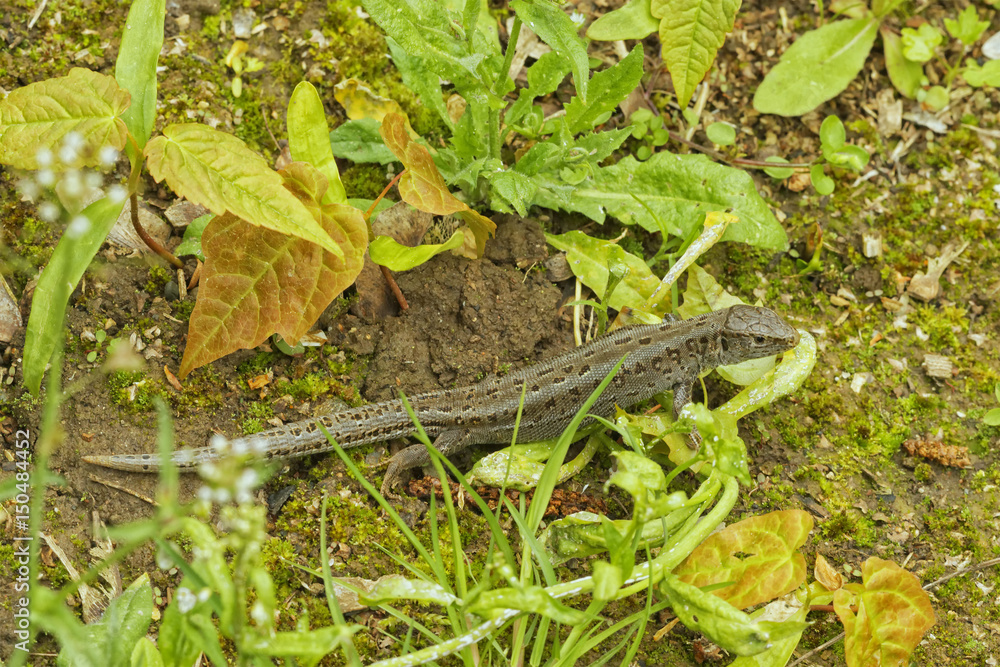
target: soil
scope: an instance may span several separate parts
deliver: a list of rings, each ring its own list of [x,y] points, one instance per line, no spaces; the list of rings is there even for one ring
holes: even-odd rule
[[[749,101],[757,84],[796,35],[813,27],[814,10],[804,2],[787,3],[780,12],[769,3],[747,2],[718,58],[701,127],[720,120],[738,127],[738,145],[719,149],[728,157],[814,159],[819,155],[818,124],[831,113],[845,120],[851,141],[872,151],[871,176],[837,172],[837,192],[827,197],[753,173],[792,239],[792,252],[775,255],[735,244],[718,245],[699,263],[745,302],[761,301],[817,337],[821,355],[810,379],[790,398],[740,421],[756,486],[744,492],[733,520],[778,509],[803,508],[815,516],[816,528],[803,550],[810,564],[821,553],[847,577],[859,580],[861,564],[871,556],[893,559],[925,582],[1000,555],[1000,468],[997,457],[1000,429],[983,423],[1000,376],[1000,260],[996,214],[1000,165],[995,157],[1000,95],[995,89],[964,90],[943,117],[950,129],[942,135],[909,122],[885,134],[876,127],[879,93],[890,88],[878,48],[848,90],[810,115],[791,119],[757,115]],[[504,373],[571,348],[567,282],[552,284],[542,266],[547,254],[542,231],[576,229],[613,239],[624,230],[549,211],[536,220],[503,220],[482,261],[444,255],[397,277],[410,309],[373,320],[352,289],[319,319],[329,344],[298,357],[285,356],[268,345],[230,355],[193,374],[178,393],[162,370],[179,368],[193,293],[180,301],[166,298],[173,275],[160,259],[106,246],[88,271],[67,312],[62,440],[50,463],[65,482],[47,493],[44,528],[81,570],[88,562],[94,514],[111,527],[152,514],[157,478],[96,468],[80,461],[85,454],[154,452],[157,417],[150,398],[162,394],[168,405],[178,446],[202,446],[213,433],[238,436],[248,429],[301,419],[343,406],[475,382],[492,373]],[[280,110],[303,75],[319,87],[332,126],[344,118],[331,86],[345,76],[363,75],[383,94],[399,99],[413,119],[422,119],[388,63],[356,64],[366,52],[385,52],[355,26],[329,45],[293,46],[287,36],[328,28],[330,11],[357,20],[352,7],[305,2],[284,34],[268,29],[250,52],[269,64],[273,76],[247,76],[247,101],[230,97],[223,60],[232,39],[205,36],[206,25],[232,13],[228,2],[170,2],[168,46],[185,37],[186,50],[169,58],[158,92],[172,123],[179,117],[217,123],[274,159],[279,151],[262,130],[265,119],[280,136]],[[331,518],[339,548],[334,574],[373,578],[399,569],[376,545],[400,539],[336,457],[317,456],[284,464],[260,495],[273,509],[267,529],[274,540],[290,544],[297,563],[316,567],[317,500],[325,492],[352,501]],[[0,7],[0,87],[6,90],[67,71],[68,45],[50,37],[93,27],[96,46],[79,64],[110,73],[125,12],[116,3],[68,2],[56,24],[50,8],[33,32],[12,20],[22,3]],[[996,566],[955,578],[931,594],[938,623],[919,648],[913,664],[986,664],[1000,653]],[[34,279],[59,234],[48,232],[16,194],[13,174],[0,170],[1,270],[27,319]],[[10,474],[15,431],[26,427],[37,433],[41,406],[19,387],[23,329],[4,351],[1,366],[16,374],[13,385],[0,373],[0,482]],[[942,294],[927,303],[904,297],[907,282],[952,240],[973,241],[940,280]],[[663,641],[644,640],[641,654],[648,664],[696,665],[695,634],[677,628]],[[110,338],[139,339],[139,373],[110,372],[110,355],[85,337],[103,328]],[[125,584],[147,571],[166,600],[181,575],[158,570],[152,546],[135,551],[120,567]],[[902,444],[909,439],[968,447],[968,464],[956,467],[909,455]],[[611,460],[603,456],[566,488],[600,496]],[[644,82],[646,99],[659,104],[681,126],[666,73]],[[824,253],[819,271],[802,276],[794,254],[804,258],[815,224],[822,228]],[[365,182],[386,175],[381,171],[344,171],[350,196],[370,196]],[[816,646],[840,630],[832,615],[810,628],[802,646]],[[660,240],[630,228],[623,246],[651,257]],[[0,657],[7,658],[14,638],[4,596],[0,601]],[[943,355],[954,363],[950,378],[929,375],[925,354]],[[68,575],[45,549],[44,584],[60,585]],[[722,381],[708,380],[708,401],[713,407],[737,391]],[[173,201],[170,191],[147,180],[147,201],[162,209]],[[280,590],[305,608],[316,601],[294,579]],[[811,658],[815,665],[843,665],[843,649],[831,648]],[[375,480],[382,447],[355,456]],[[880,233],[884,252],[866,257],[863,235]],[[470,555],[486,551],[480,525],[467,535]],[[645,44],[652,72],[659,63],[659,42],[651,37]],[[182,475],[181,497],[193,498],[200,482]],[[925,14],[934,19],[958,10],[941,2]],[[455,459],[464,469],[485,450],[476,448]],[[611,45],[595,44],[593,55],[614,61]],[[987,34],[1000,27],[995,11],[978,8],[993,23]],[[617,498],[608,504],[617,517],[627,515]],[[285,11],[266,2],[257,16]],[[910,144],[903,155],[891,156],[897,142]],[[565,578],[588,573],[582,561]],[[268,382],[250,390],[249,380],[264,376]],[[0,585],[9,591],[13,580],[0,572]],[[692,141],[711,147],[702,129]],[[176,246],[184,230],[175,229],[168,245]],[[587,14],[611,9],[600,1]],[[40,650],[57,650],[50,638]]]

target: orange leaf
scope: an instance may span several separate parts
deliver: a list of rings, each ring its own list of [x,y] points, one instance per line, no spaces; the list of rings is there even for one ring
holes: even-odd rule
[[[236,350],[256,347],[275,332],[291,344],[298,341],[309,329],[329,303],[354,281],[361,269],[369,234],[361,212],[347,205],[320,203],[328,183],[326,177],[309,164],[295,162],[281,172],[286,189],[295,195],[344,253],[343,260],[312,242],[253,225],[230,213],[214,218],[203,232],[202,247],[206,258],[196,304],[190,320],[188,340],[179,373],[182,379],[192,370]]]
[[[834,592],[834,608],[845,628],[846,659],[849,667],[894,667],[908,664],[910,655],[928,629],[933,626],[936,620],[929,598],[916,577],[891,561],[871,557],[862,566],[862,585],[850,584]],[[857,604],[856,613],[850,608]]]
[[[475,236],[478,256],[483,256],[486,239],[495,233],[496,226],[492,221],[473,210],[449,191],[427,148],[411,140],[406,130],[405,118],[398,114],[388,112],[383,119],[380,132],[386,145],[403,164],[406,170],[400,179],[398,186],[402,199],[420,210],[438,215],[456,214],[469,226]]]
[[[741,609],[782,596],[798,587],[806,578],[806,564],[803,556],[796,551],[805,541],[814,524],[810,514],[800,510],[788,510],[752,517],[731,525],[709,537],[690,554],[673,572],[680,580],[701,588],[726,583],[732,584],[712,591],[718,597]]]

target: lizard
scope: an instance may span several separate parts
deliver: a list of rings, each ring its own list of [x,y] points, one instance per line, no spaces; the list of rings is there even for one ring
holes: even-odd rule
[[[589,414],[611,419],[617,405],[629,407],[667,390],[672,390],[675,415],[690,401],[693,384],[700,375],[714,368],[781,353],[799,344],[799,333],[769,308],[736,305],[687,319],[623,327],[571,351],[501,377],[491,376],[471,386],[428,391],[409,397],[411,408],[429,437],[434,437],[433,446],[446,456],[474,444],[502,444],[511,442],[522,392],[525,400],[517,438],[525,443],[559,436],[585,401],[624,356],[624,362],[610,384],[592,406]],[[254,452],[266,459],[284,459],[326,452],[333,448],[320,428],[321,424],[344,449],[412,435],[416,429],[401,400],[397,399],[353,408],[266,430],[231,442],[232,449]],[[423,443],[403,449],[390,459],[382,487],[384,493],[396,483],[404,471],[428,464],[431,459]],[[155,472],[161,467],[158,454],[83,456],[87,463],[126,471]],[[180,470],[189,469],[222,456],[214,446],[174,451],[171,458]],[[580,427],[593,421],[589,417]]]

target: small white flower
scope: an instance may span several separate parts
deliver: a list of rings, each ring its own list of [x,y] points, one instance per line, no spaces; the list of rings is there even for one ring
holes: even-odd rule
[[[84,137],[79,132],[68,132],[63,138],[62,147],[71,149],[75,152],[81,151],[85,145]]]
[[[59,206],[52,202],[48,201],[44,201],[39,205],[38,210],[39,217],[43,220],[51,223],[58,219],[60,212]]]
[[[267,442],[265,438],[251,436],[248,440],[249,449],[252,454],[260,456],[266,452],[267,446]]]
[[[113,146],[104,146],[99,153],[99,159],[102,166],[106,168],[110,168],[114,166],[118,158],[118,152]]]
[[[40,148],[36,154],[36,162],[40,168],[46,168],[51,166],[53,161],[53,154],[51,150],[47,148]]]
[[[579,27],[584,23],[585,17],[583,13],[575,11],[571,13],[570,18],[573,23]]]
[[[214,490],[214,501],[219,504],[224,504],[228,503],[232,500],[232,496],[230,490],[225,488],[219,487]]]
[[[107,196],[111,201],[116,203],[123,201],[129,196],[126,188],[119,184],[114,184],[107,189]]]
[[[166,550],[161,549],[157,551],[156,559],[157,565],[161,570],[166,570],[173,566],[173,562]]]
[[[204,502],[208,503],[212,503],[213,494],[212,489],[206,486],[202,486],[198,488],[196,495],[198,499]]]
[[[251,606],[251,617],[258,625],[262,625],[268,622],[269,620],[267,612],[263,604],[258,600]]]
[[[103,183],[104,178],[99,172],[93,171],[87,171],[84,176],[84,182],[87,188],[92,189],[100,188]]]
[[[215,433],[210,440],[210,445],[214,450],[220,454],[225,453],[229,448],[229,441],[223,436]]]
[[[194,608],[198,601],[198,599],[188,587],[181,587],[177,589],[176,599],[178,605],[178,609],[183,615],[189,612]]]
[[[259,484],[259,476],[256,470],[252,468],[247,468],[242,472],[235,484],[236,492],[248,492],[253,490]]]
[[[55,184],[55,173],[50,169],[41,169],[36,174],[36,182],[41,186],[47,188]]]
[[[68,145],[63,145],[59,150],[58,154],[60,162],[66,165],[74,164],[77,161],[79,154],[76,149]]]
[[[75,239],[82,237],[85,234],[91,229],[91,222],[85,215],[78,215],[72,219],[67,228],[66,233],[70,238]]]
[[[199,592],[197,597],[199,602],[206,602],[211,596],[211,590],[207,588],[202,588]]]
[[[239,457],[245,456],[249,452],[250,448],[245,438],[235,439],[230,443],[232,455]]]

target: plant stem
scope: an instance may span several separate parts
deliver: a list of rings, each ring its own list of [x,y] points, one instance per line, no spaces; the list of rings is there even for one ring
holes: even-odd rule
[[[391,272],[386,266],[378,265],[385,279],[397,300],[399,305],[402,310],[408,310],[409,306],[407,301],[402,293]]]
[[[131,218],[134,229],[147,246],[164,259],[178,268],[184,269],[184,263],[176,257],[149,235],[139,222],[138,211],[138,202],[137,195],[134,191],[130,196]]]

